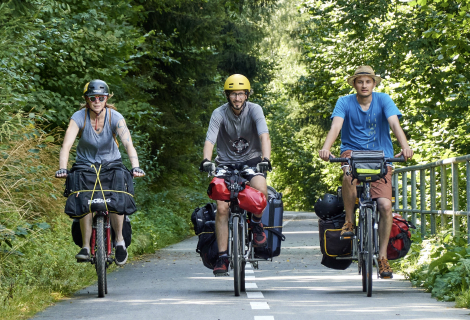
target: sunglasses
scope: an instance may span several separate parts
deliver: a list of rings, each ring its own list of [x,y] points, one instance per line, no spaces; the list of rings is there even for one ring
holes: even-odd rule
[[[95,102],[97,99],[101,102],[105,101],[106,97],[104,96],[94,97],[96,96],[89,96],[88,98],[91,102]]]

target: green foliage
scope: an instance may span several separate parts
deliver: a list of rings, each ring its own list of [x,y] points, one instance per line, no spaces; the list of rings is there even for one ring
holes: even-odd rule
[[[437,235],[422,242],[419,233],[414,233],[412,238],[414,242],[409,253],[405,258],[395,261],[392,265],[394,269],[400,269],[411,282],[414,286],[423,287],[435,297],[440,300],[449,301],[457,301],[459,307],[469,307],[468,293],[470,290],[470,249],[467,244],[465,239],[451,236],[450,231],[445,231]]]

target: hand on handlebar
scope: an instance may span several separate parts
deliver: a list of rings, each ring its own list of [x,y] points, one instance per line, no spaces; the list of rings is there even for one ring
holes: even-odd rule
[[[336,158],[331,154],[330,150],[325,149],[321,149],[320,151],[319,149],[319,155],[321,159],[325,161],[329,161],[330,157],[332,158]]]
[[[263,158],[262,162],[258,163],[257,166],[257,171],[263,173],[267,172],[268,171],[272,171],[272,167],[271,163],[269,159],[265,157],[266,158]]]
[[[209,160],[208,159],[204,159],[201,163],[199,169],[202,172],[207,172],[209,173],[215,171],[215,164]]]
[[[405,161],[412,158],[414,153],[412,149],[408,148],[404,148],[406,149],[402,149],[397,155],[395,155],[396,158],[402,156],[404,157]]]
[[[55,177],[58,178],[66,178],[68,176],[69,172],[69,170],[65,168],[60,168],[62,169],[57,170],[55,174]]]
[[[141,177],[145,176],[145,173],[143,169],[142,171],[142,169],[138,167],[133,167],[135,168],[132,168],[131,172],[134,178],[135,177]]]

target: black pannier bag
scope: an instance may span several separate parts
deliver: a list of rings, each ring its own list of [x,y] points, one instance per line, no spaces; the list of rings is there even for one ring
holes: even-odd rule
[[[215,221],[215,218],[217,207],[215,203],[207,203],[207,204],[201,207],[197,207],[193,212],[191,215],[191,219],[194,229],[195,234],[198,235],[202,232],[203,232],[204,225],[206,221]]]
[[[282,233],[283,221],[283,209],[282,194],[277,192],[274,188],[268,185],[268,202],[261,219],[267,239],[267,245],[264,247],[254,247],[254,254],[256,258],[269,259],[280,255],[281,247],[281,241],[285,241],[285,237]]]
[[[80,220],[78,219],[73,219],[72,225],[71,228],[72,237],[75,244],[81,248],[83,244],[82,239],[80,224]],[[132,239],[132,229],[129,217],[126,215],[124,218],[123,227],[122,232],[125,243],[126,248],[130,246]],[[111,227],[111,231],[112,241],[114,242],[115,238],[115,234],[113,229]]]
[[[100,211],[106,211],[113,213],[131,215],[137,210],[134,198],[134,187],[131,173],[120,160],[101,164],[84,165],[86,164],[74,164],[67,177],[64,195],[67,199],[64,212],[72,218],[80,218],[91,212]]]
[[[387,173],[387,167],[384,161],[384,155],[383,151],[352,151],[350,163],[351,167],[351,171],[353,179],[356,179],[361,182],[373,182],[385,177]]]
[[[203,263],[207,268],[212,269],[214,268],[218,258],[218,247],[216,239],[215,226],[215,221],[206,221],[203,228],[202,232],[198,236],[199,238],[196,251],[199,253]]]
[[[352,241],[340,240],[341,229],[345,221],[345,214],[342,213],[331,218],[325,219],[318,219],[319,234],[320,242],[320,248],[323,256],[322,259],[321,264],[329,268],[341,270],[345,270],[351,265],[352,261],[351,259],[337,259],[337,258],[350,256],[352,251]]]
[[[205,266],[210,269],[213,269],[218,258],[218,248],[215,231],[215,218],[217,207],[215,203],[208,203],[201,207],[197,207],[193,212],[191,216],[191,220],[193,224],[195,233],[198,237],[198,241],[196,251],[200,256]]]

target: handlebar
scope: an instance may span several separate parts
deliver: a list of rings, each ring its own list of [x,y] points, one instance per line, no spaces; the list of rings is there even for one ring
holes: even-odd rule
[[[385,158],[384,157],[385,162],[405,162],[405,159],[403,155],[399,156],[401,157]],[[350,158],[335,158],[330,155],[329,160],[331,162],[349,162]]]

